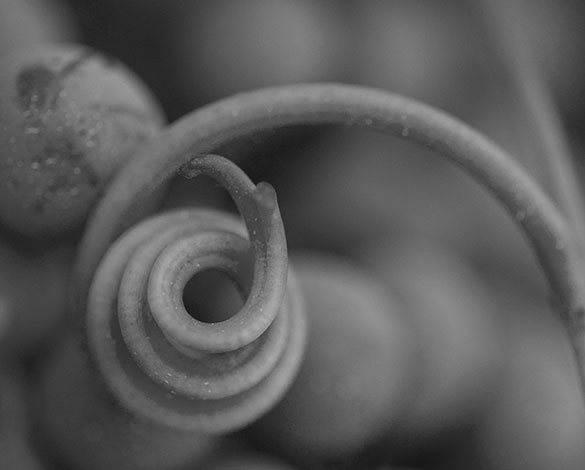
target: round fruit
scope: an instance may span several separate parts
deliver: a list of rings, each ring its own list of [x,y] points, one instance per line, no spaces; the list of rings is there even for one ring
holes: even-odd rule
[[[17,232],[32,237],[61,234],[81,226],[99,193],[113,174],[135,150],[138,145],[155,135],[164,121],[158,106],[140,81],[127,69],[118,62],[91,49],[71,45],[36,46],[4,57],[0,69],[0,218],[5,225]]]
[[[418,388],[410,397],[400,424],[382,441],[390,462],[398,455],[410,454],[432,446],[478,420],[492,397],[502,376],[504,344],[501,326],[497,319],[498,311],[490,297],[491,291],[463,257],[434,242],[410,239],[405,241],[383,242],[377,246],[372,242],[364,248],[363,258],[387,283],[388,288],[393,290],[410,320],[418,350]]]
[[[289,246],[316,247],[327,250],[346,251],[370,238],[405,237],[417,234],[457,248],[460,252],[489,269],[505,266],[506,274],[513,272],[518,278],[543,284],[543,278],[522,234],[500,205],[475,182],[459,170],[426,151],[384,135],[352,131],[331,132],[319,141],[300,150],[294,149],[287,156],[287,173],[282,172],[285,183],[278,185],[279,202],[286,228]]]
[[[358,9],[357,22],[358,36],[357,41],[358,47],[355,59],[355,69],[359,83],[382,88],[406,95],[458,113],[466,112],[475,102],[475,98],[482,92],[480,71],[475,57],[480,53],[476,33],[467,27],[468,21],[462,13],[462,9],[449,2],[438,2],[430,0],[395,0],[356,2]]]
[[[304,255],[291,258],[307,303],[308,339],[306,355],[296,380],[282,401],[254,426],[255,434],[294,459],[321,460],[333,460],[358,455],[371,442],[379,437],[394,424],[409,394],[414,374],[411,361],[414,349],[402,311],[375,280],[346,261],[325,255]]]
[[[184,2],[184,6],[175,12],[176,21],[173,25],[171,52],[179,77],[184,79],[187,94],[200,93],[208,100],[241,91],[265,86],[289,83],[338,79],[341,67],[345,64],[347,32],[337,4],[324,0],[253,0],[245,2],[230,0],[218,0],[213,2]]]

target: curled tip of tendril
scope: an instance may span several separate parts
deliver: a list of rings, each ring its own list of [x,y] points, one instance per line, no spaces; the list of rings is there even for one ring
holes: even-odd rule
[[[90,283],[100,260],[110,244],[131,221],[142,215],[141,208],[150,207],[159,195],[163,184],[169,180],[175,169],[183,164],[185,152],[202,153],[230,143],[243,136],[293,125],[331,124],[366,128],[404,139],[456,164],[491,192],[513,217],[520,213],[526,216],[514,219],[526,236],[546,276],[554,296],[568,324],[580,367],[580,375],[585,385],[585,327],[582,313],[585,302],[585,276],[578,250],[577,237],[566,219],[533,179],[503,151],[471,128],[438,110],[402,96],[365,87],[329,83],[292,85],[257,90],[229,97],[190,113],[169,127],[139,155],[128,163],[115,177],[94,211],[81,244],[77,263],[75,311],[82,311]],[[201,169],[191,161],[181,168],[185,175],[196,174]],[[251,245],[255,243],[253,229],[250,233]],[[276,244],[270,243],[278,254]],[[252,203],[253,197],[244,200]]]
[[[233,430],[245,425],[265,411],[282,395],[294,377],[302,354],[304,337],[304,320],[301,303],[294,279],[289,278],[285,236],[274,189],[267,183],[253,184],[237,166],[222,157],[207,155],[192,159],[179,170],[186,178],[204,174],[214,178],[227,189],[237,206],[244,223],[236,217],[215,210],[195,209],[174,211],[147,219],[129,230],[110,247],[97,270],[89,294],[87,306],[89,348],[108,386],[121,403],[131,411],[175,428],[217,432]],[[183,294],[188,281],[199,273],[211,269],[223,272],[236,286],[245,300],[241,310],[226,320],[210,323],[201,322],[188,313],[183,302]]]

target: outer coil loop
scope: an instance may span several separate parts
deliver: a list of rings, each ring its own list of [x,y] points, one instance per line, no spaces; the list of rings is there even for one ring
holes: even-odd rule
[[[247,424],[272,406],[285,391],[295,375],[304,349],[305,323],[302,303],[293,278],[287,279],[287,258],[284,232],[273,189],[267,184],[256,186],[232,163],[218,156],[207,156],[192,160],[184,170],[188,177],[203,173],[213,176],[231,193],[247,226],[236,217],[213,210],[195,209],[174,211],[145,220],[128,231],[110,247],[97,270],[89,293],[87,308],[89,347],[96,364],[108,386],[124,407],[137,414],[179,429],[218,432],[234,430]],[[196,274],[209,269],[222,271],[232,280],[246,300],[241,310],[229,319],[213,323],[204,323],[190,316],[183,303],[183,292],[188,281]]]

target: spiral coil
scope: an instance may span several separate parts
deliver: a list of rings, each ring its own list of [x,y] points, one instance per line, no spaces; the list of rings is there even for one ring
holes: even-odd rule
[[[235,216],[214,210],[196,209],[177,210],[149,218],[130,229],[109,248],[96,272],[88,295],[87,310],[88,343],[91,354],[105,382],[118,401],[129,411],[176,429],[209,432],[228,432],[244,426],[269,409],[288,387],[298,368],[304,347],[305,325],[302,302],[293,277],[289,275],[284,231],[274,190],[267,182],[254,185],[238,167],[220,156],[208,155],[191,159],[180,171],[187,179],[204,174],[212,177],[228,190],[246,225]],[[224,272],[245,298],[244,306],[228,320],[205,324],[189,315],[183,302],[183,292],[188,281],[198,273],[211,269]]]

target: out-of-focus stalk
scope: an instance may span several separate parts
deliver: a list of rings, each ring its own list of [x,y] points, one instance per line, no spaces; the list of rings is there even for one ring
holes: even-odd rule
[[[532,153],[527,163],[528,169],[550,192],[552,197],[558,204],[577,231],[582,249],[585,238],[585,206],[569,145],[557,107],[534,59],[530,46],[519,24],[523,21],[516,1],[504,0],[481,0],[479,10],[475,2],[473,11],[477,11],[479,19],[484,26],[488,46],[498,67],[496,73],[505,87],[504,94],[516,108],[512,116],[519,116],[522,122],[509,123],[527,132],[528,147]]]

